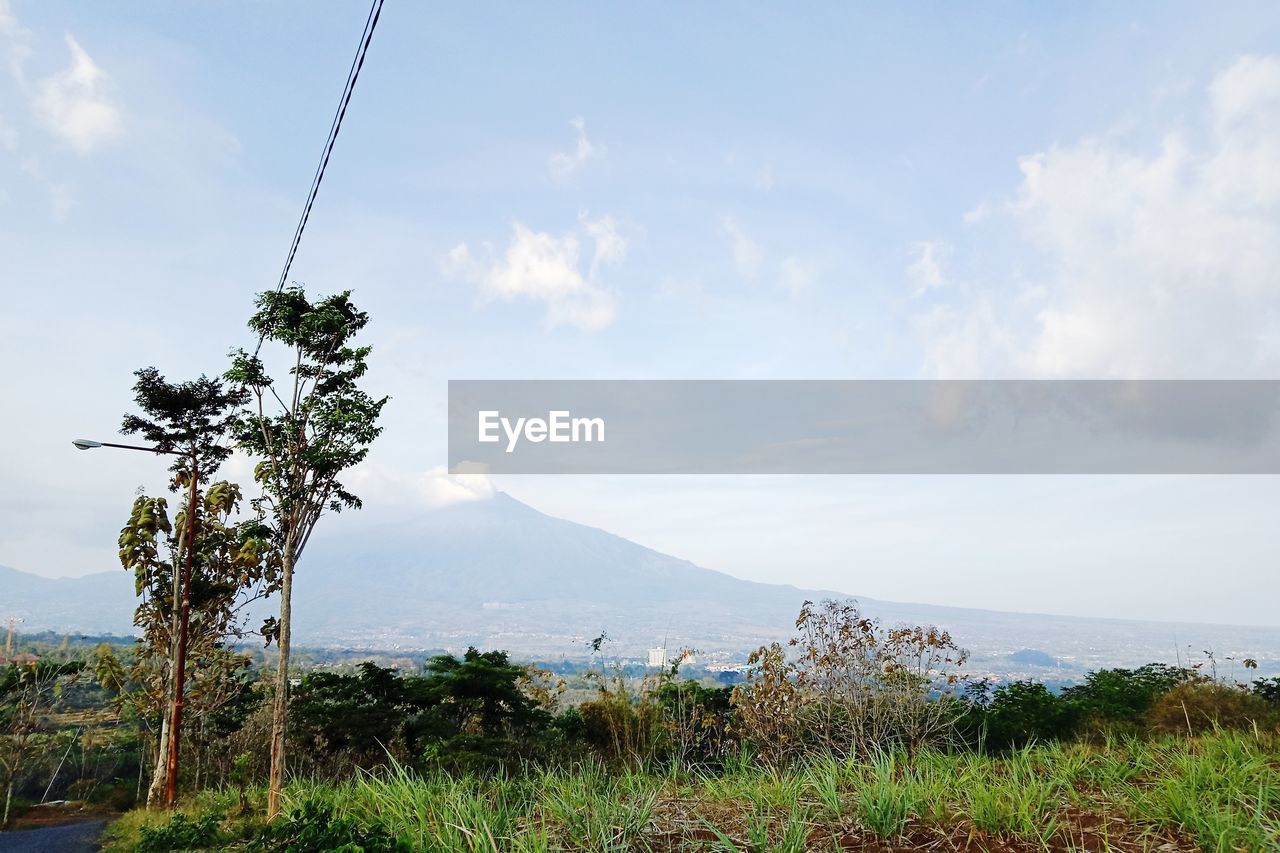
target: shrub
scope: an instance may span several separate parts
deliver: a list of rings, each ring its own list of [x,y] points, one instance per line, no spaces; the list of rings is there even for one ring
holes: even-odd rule
[[[140,839],[135,849],[141,853],[161,853],[167,851],[202,849],[220,847],[223,839],[220,829],[220,815],[209,814],[194,820],[181,813],[176,813],[170,819],[168,823],[157,827],[143,826],[140,830]]]
[[[704,764],[721,761],[731,747],[730,729],[733,709],[730,703],[732,688],[706,688],[692,680],[676,681],[665,681],[656,692],[656,698],[662,714],[663,725],[672,757],[682,763],[695,762]]]
[[[1180,684],[1156,699],[1147,715],[1148,724],[1158,732],[1200,734],[1219,728],[1228,729],[1247,729],[1266,720],[1271,710],[1264,699],[1239,688],[1212,681],[1199,681]]]
[[[1057,740],[1069,737],[1077,725],[1078,709],[1063,697],[1053,694],[1040,682],[1020,681],[1003,685],[994,691],[985,704],[974,702],[967,716],[969,738],[995,750],[1004,750],[1024,746],[1032,742]]]
[[[1089,673],[1082,684],[1070,687],[1063,691],[1063,697],[1074,705],[1081,719],[1105,723],[1122,723],[1141,724],[1155,700],[1175,686],[1196,676],[1191,670],[1159,664],[1148,664],[1133,670],[1120,668],[1103,670]]]
[[[1280,677],[1272,677],[1267,679],[1258,679],[1253,682],[1252,692],[1275,709],[1280,710]]]
[[[411,849],[407,841],[393,837],[385,828],[378,824],[362,825],[351,817],[335,817],[331,809],[309,800],[289,816],[264,827],[252,844],[250,849],[264,853],[403,853]]]
[[[781,645],[774,643],[752,653],[748,659],[751,670],[747,681],[734,688],[731,698],[736,714],[735,733],[740,741],[752,750],[766,765],[779,766],[795,756],[804,747],[799,735],[800,694],[791,677],[791,671]]]
[[[960,709],[952,693],[965,680],[955,671],[967,661],[967,653],[956,645],[949,633],[934,627],[883,627],[879,621],[862,615],[856,602],[828,600],[817,606],[805,601],[796,623],[797,634],[788,644],[798,650],[798,658],[788,661],[780,645],[759,648],[748,661],[754,668],[748,681],[734,689],[734,702],[739,717],[739,735],[771,765],[803,752],[818,752],[844,757],[870,754],[899,745],[913,750],[945,740],[953,731]]]
[[[304,676],[301,683],[290,698],[291,718],[291,735],[306,754],[333,759],[339,757],[336,766],[352,763],[368,768],[385,760],[385,747],[398,735],[401,722],[410,709],[406,693],[406,682],[390,669],[365,661],[355,676],[328,672],[313,672]]]
[[[661,735],[661,710],[648,694],[632,695],[622,676],[600,683],[598,698],[581,704],[579,708],[583,733],[587,742],[606,758],[626,762],[643,762],[655,757]]]

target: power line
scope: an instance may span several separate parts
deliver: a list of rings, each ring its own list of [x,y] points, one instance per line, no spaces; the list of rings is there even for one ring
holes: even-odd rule
[[[379,20],[384,0],[372,0],[371,7],[339,101],[319,163],[317,167],[279,279],[276,292],[281,292],[286,282],[308,221],[310,213],[322,181],[354,90],[355,85],[366,58],[373,34]],[[264,338],[260,336],[253,355],[258,356]]]

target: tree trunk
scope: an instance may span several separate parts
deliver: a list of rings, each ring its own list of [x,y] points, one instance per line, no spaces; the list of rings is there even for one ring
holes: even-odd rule
[[[168,761],[170,720],[168,711],[171,703],[166,702],[166,712],[162,721],[158,742],[155,768],[147,793],[147,808],[154,808],[162,802]]]
[[[168,657],[165,663],[166,692],[157,751],[157,759],[147,796],[147,808],[154,808],[163,803],[165,782],[167,778],[170,747],[170,731],[175,701],[176,683],[174,662],[178,652],[178,641],[181,593],[181,576],[176,556],[174,558],[171,589],[171,609]],[[179,532],[178,553],[182,553],[186,546],[186,526]]]
[[[289,683],[289,670],[291,615],[291,596],[293,565],[293,555],[287,545],[282,558],[282,577],[278,643],[279,655],[272,723],[271,750],[267,818],[272,821],[281,813],[280,796],[284,781],[286,766],[286,742]]]
[[[141,798],[143,780],[144,776],[146,744],[141,737],[140,731],[138,748],[139,752],[139,768],[138,779],[135,794],[135,805]]]

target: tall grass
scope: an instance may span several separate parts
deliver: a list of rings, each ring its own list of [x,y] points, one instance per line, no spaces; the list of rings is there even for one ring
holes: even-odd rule
[[[420,851],[538,852],[672,850],[672,838],[682,838],[679,850],[792,851],[831,849],[851,831],[872,843],[904,844],[920,835],[1004,838],[1046,849],[1157,848],[1171,836],[1211,851],[1280,851],[1280,750],[1275,735],[1218,732],[1195,739],[1113,739],[1097,744],[1037,745],[1002,755],[934,751],[877,753],[864,760],[828,758],[790,769],[768,769],[737,760],[718,773],[702,769],[617,771],[592,760],[561,769],[531,769],[520,775],[477,777],[415,772],[397,764],[341,784],[292,783],[285,793],[290,808],[314,801],[364,825],[379,825]],[[184,813],[234,816],[238,801],[234,791],[203,792],[183,804]],[[114,850],[128,850],[140,827],[165,819],[137,811],[113,828]],[[227,837],[244,836],[254,823],[228,817]],[[1078,823],[1081,813],[1096,818],[1087,830]]]

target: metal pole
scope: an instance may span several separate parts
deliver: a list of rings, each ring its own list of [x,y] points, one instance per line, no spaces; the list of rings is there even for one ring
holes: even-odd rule
[[[198,476],[197,458],[193,452],[191,456],[191,478],[186,537],[187,541],[186,557],[182,579],[182,598],[179,621],[179,633],[175,664],[175,692],[170,737],[170,742],[164,796],[164,807],[172,810],[176,797],[180,738],[184,703],[185,667],[187,650],[190,608],[190,593],[195,541],[195,528]]]

